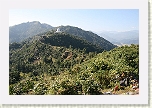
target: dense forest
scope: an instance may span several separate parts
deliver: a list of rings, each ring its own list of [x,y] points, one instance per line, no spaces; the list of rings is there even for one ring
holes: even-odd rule
[[[116,86],[120,89],[117,90],[124,90],[130,88],[132,83],[132,79],[139,81],[139,45],[135,45],[116,47],[107,50],[101,45],[91,42],[86,39],[67,33],[63,32],[59,33],[55,33],[54,31],[49,31],[27,39],[26,41],[10,43],[9,46],[9,94],[12,95],[58,95],[95,95],[104,94],[104,90],[109,90],[115,88]],[[124,84],[119,82],[124,79],[128,79],[127,84],[125,82],[125,86],[121,85]]]
[[[81,28],[69,26],[59,26],[60,30],[66,33],[68,33],[72,35],[80,37],[94,44],[98,45],[104,49],[106,50],[110,50],[116,47],[117,46],[113,44],[108,41],[101,36],[99,36],[96,34],[90,31],[86,31],[81,29]]]

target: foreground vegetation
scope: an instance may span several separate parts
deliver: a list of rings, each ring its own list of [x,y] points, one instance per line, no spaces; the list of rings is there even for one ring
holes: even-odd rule
[[[9,83],[10,81],[9,90],[9,94],[14,95],[24,95],[28,94],[39,95],[80,95],[96,95],[103,94],[102,90],[109,89],[114,87],[119,84],[119,79],[117,79],[117,76],[121,76],[122,73],[125,73],[125,76],[128,77],[132,76],[138,80],[139,78],[139,45],[124,46],[115,48],[109,51],[104,51],[99,53],[95,52],[87,51],[84,47],[84,49],[75,47],[70,45],[69,47],[63,45],[55,46],[50,43],[50,41],[45,41],[46,37],[47,38],[51,39],[47,36],[42,39],[27,43],[14,43],[10,45],[10,56]],[[62,41],[58,42],[61,43]]]

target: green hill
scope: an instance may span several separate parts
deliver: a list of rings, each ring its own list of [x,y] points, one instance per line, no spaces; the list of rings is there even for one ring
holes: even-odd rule
[[[10,44],[10,48],[9,79],[10,84],[9,89],[10,94],[20,94],[27,95],[25,94],[43,95],[54,94],[63,95],[67,94],[68,95],[96,95],[103,94],[103,89],[111,89],[115,86],[119,84],[119,80],[115,76],[121,76],[124,72],[126,77],[132,76],[139,81],[139,46],[137,45],[125,46],[119,47],[109,51],[105,51],[97,55],[93,52],[86,52],[86,50],[82,50],[78,48],[59,46],[61,45],[55,46],[51,45],[53,39],[56,41],[62,38],[58,33],[53,35],[49,34],[48,36],[43,36],[37,40],[29,42],[16,43]],[[73,38],[66,34],[64,35],[68,37]],[[59,43],[63,43],[60,40]],[[57,37],[60,38],[56,40]]]
[[[10,84],[12,84],[16,83],[21,80],[19,77],[20,75],[18,74],[23,73],[29,74],[36,76],[40,75],[45,73],[51,75],[56,75],[61,73],[65,71],[66,70],[70,70],[73,66],[77,64],[81,64],[82,62],[87,60],[93,57],[97,52],[101,52],[104,50],[103,49],[84,40],[68,34],[62,33],[52,33],[51,35],[49,31],[48,33],[44,34],[47,36],[34,36],[33,38],[29,38],[28,40],[18,43],[11,43],[9,46],[9,62],[10,80]]]
[[[104,49],[106,50],[110,50],[116,47],[117,47],[117,46],[111,43],[102,37],[101,37],[94,33],[90,31],[86,31],[81,29],[81,28],[69,26],[59,26],[58,29],[59,27],[61,31],[64,32],[71,34],[75,36],[81,37],[82,38],[88,41],[93,43],[94,44],[98,45]]]
[[[101,46],[100,47],[105,50],[110,50],[116,47],[118,47],[114,45],[102,37],[101,37],[94,33],[90,31],[86,31],[81,29],[81,28],[70,26],[65,26],[53,27],[47,24],[44,24],[37,21],[33,21],[33,22],[22,23],[14,26],[9,27],[9,43],[18,42],[24,41],[26,39],[31,38],[37,35],[40,35],[45,34],[49,31],[56,31],[59,27],[61,31],[68,34],[75,36],[77,36],[77,37],[85,40],[92,43],[93,44],[97,46]]]
[[[87,41],[82,38],[81,38],[74,36],[71,35],[66,33],[52,33],[52,34],[49,32],[45,34],[48,34],[44,36],[44,34],[40,40],[42,42],[46,44],[49,44],[53,46],[63,46],[67,47],[71,46],[73,48],[78,48],[82,50],[85,48],[86,52],[101,52],[105,49],[102,49],[102,47],[95,45],[90,42]]]
[[[85,52],[87,51],[76,48],[75,49],[68,47],[70,48],[54,46],[47,44],[41,43],[43,42],[37,41],[39,42],[27,43],[14,43],[10,45],[9,61],[10,65],[10,72],[18,71],[20,72],[27,73],[32,72],[36,70],[41,73],[45,72],[49,72],[48,68],[49,69],[54,69],[53,72],[59,72],[58,68],[62,69],[60,70],[68,69],[74,65],[74,64],[78,63],[78,64],[85,60],[85,59],[89,59],[88,53],[91,56],[97,53],[93,52],[87,53]]]
[[[119,85],[119,79],[115,78],[118,76],[120,76],[123,74],[125,75],[124,78],[130,78],[131,76],[138,81],[139,81],[139,49],[138,45],[133,45],[129,46],[124,46],[117,48],[114,49],[110,51],[104,52],[99,54],[93,58],[87,61],[86,61],[79,65],[75,65],[71,71],[70,70],[70,75],[68,71],[64,73],[63,73],[55,78],[55,84],[56,86],[52,88],[50,93],[57,94],[97,94],[102,94],[102,90],[107,89],[112,89],[117,85]],[[130,87],[131,82],[128,82],[128,86]],[[64,80],[63,78],[64,76]]]

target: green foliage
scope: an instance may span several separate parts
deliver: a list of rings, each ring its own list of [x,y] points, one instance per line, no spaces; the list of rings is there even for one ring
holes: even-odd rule
[[[10,51],[12,48],[12,50],[17,49],[22,47],[22,44],[15,42],[13,44],[12,42],[9,46]]]
[[[109,51],[104,51],[101,53],[97,54],[98,52],[97,47],[84,40],[75,37],[65,33],[56,33],[48,32],[47,36],[40,37],[39,40],[34,40],[26,42],[16,44],[16,43],[10,45],[9,58],[10,58],[9,65],[9,83],[10,81],[9,90],[10,95],[50,95],[48,94],[55,95],[97,95],[102,94],[102,90],[107,89],[113,88],[119,81],[115,76],[120,75],[125,72],[127,76],[132,76],[138,80],[139,78],[139,45],[124,46],[115,48]]]
[[[9,86],[10,95],[11,94],[15,95],[28,94],[28,92],[29,92],[33,89],[34,85],[34,83],[33,82],[29,80],[27,80],[23,81],[23,82],[12,85]]]
[[[91,42],[88,41],[83,39],[84,38],[82,38],[68,34],[64,33],[54,33],[56,34],[52,34],[48,36],[48,35],[43,36],[43,39],[41,39],[41,42],[52,45],[53,46],[63,46],[73,48],[78,48],[82,50],[84,50],[84,52],[93,52],[97,51],[98,52],[102,52],[103,50],[101,47],[91,43]]]
[[[16,82],[20,81],[20,73],[17,71],[13,71],[15,72],[9,72],[9,83],[12,84],[16,83]]]
[[[86,31],[81,29],[81,28],[69,26],[60,26],[60,30],[66,33],[68,33],[75,36],[82,38],[88,41],[101,47],[106,50],[110,50],[116,47],[116,46],[111,43],[103,38],[94,33],[90,31]]]

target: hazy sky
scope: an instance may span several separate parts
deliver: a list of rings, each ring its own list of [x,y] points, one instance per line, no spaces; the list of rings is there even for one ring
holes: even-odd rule
[[[39,21],[42,23],[46,23],[54,27],[62,25],[66,26],[67,25],[75,26],[83,29],[89,31],[99,32],[100,31],[119,31],[138,30],[139,28],[139,10],[137,9],[34,9],[13,9],[9,11],[9,26],[11,26],[25,22],[38,21]]]

